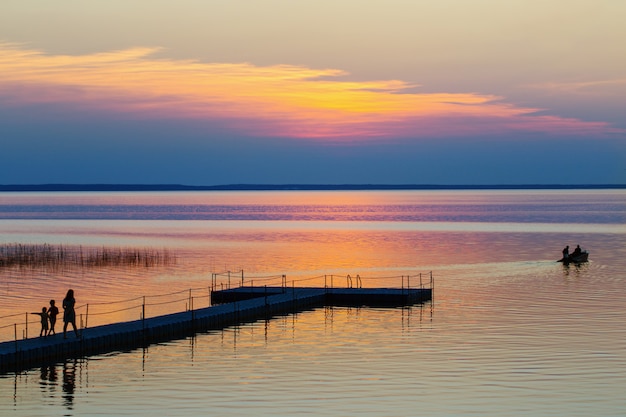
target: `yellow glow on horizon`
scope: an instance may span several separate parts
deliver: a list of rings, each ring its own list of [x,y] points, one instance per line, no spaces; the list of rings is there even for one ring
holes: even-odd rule
[[[459,135],[513,131],[536,131],[554,133],[600,133],[614,131],[606,124],[549,116],[531,115],[540,109],[515,107],[496,96],[467,93],[408,93],[415,86],[399,80],[385,80],[360,82],[338,79],[348,74],[338,69],[316,69],[285,65],[260,67],[245,63],[206,63],[190,60],[174,60],[154,57],[159,48],[139,48],[77,56],[45,54],[39,51],[23,49],[15,44],[0,44],[0,101],[3,95],[9,97],[8,103],[66,103],[94,109],[136,114],[142,117],[181,118],[217,120],[236,130],[261,136],[350,138]]]

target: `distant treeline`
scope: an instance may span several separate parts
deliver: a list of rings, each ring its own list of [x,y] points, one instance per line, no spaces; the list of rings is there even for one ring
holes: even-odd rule
[[[117,266],[134,267],[145,267],[166,266],[176,263],[176,257],[166,250],[126,248],[115,248],[99,247],[87,248],[80,246],[76,246],[41,244],[22,244],[14,243],[0,245],[0,268],[22,267],[54,269],[68,267],[76,267],[91,268]]]
[[[626,189],[626,184],[525,184],[517,185],[505,184],[483,185],[448,185],[426,184],[312,184],[239,184],[204,186],[196,186],[173,184],[44,184],[22,185],[0,185],[0,191],[11,192],[48,191],[265,191],[298,190],[304,191],[345,190],[522,190],[595,189]]]

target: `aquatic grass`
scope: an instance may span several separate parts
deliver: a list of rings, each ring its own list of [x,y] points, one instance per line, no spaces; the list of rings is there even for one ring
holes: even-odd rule
[[[152,267],[172,265],[176,263],[176,256],[166,249],[119,247],[87,247],[73,245],[29,244],[13,243],[0,245],[0,268],[40,268],[53,269],[69,267],[94,268],[115,266],[120,267]]]

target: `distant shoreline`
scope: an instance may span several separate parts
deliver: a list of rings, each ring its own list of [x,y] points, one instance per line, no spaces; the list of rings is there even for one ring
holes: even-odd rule
[[[626,184],[528,184],[514,185],[506,184],[484,185],[448,185],[426,184],[401,184],[397,185],[387,184],[252,184],[239,184],[204,186],[197,186],[173,184],[43,184],[21,185],[0,185],[0,192],[47,192],[98,191],[331,191],[335,190],[344,191],[367,190],[569,190],[580,189],[584,190],[605,189],[626,189]]]

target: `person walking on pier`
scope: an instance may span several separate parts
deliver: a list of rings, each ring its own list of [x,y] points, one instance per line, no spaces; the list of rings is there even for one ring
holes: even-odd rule
[[[46,336],[47,336],[48,332],[48,320],[49,316],[48,315],[47,308],[43,307],[41,312],[35,312],[30,314],[35,314],[40,316],[41,318],[41,329],[39,337]]]
[[[56,334],[55,329],[55,325],[59,311],[58,307],[56,307],[55,302],[55,300],[50,300],[50,306],[48,309],[48,314],[50,326],[48,333],[49,335],[52,334]]]
[[[80,337],[76,325],[75,303],[74,292],[72,289],[69,289],[64,299],[62,304],[64,311],[63,319],[64,321],[63,334],[66,339],[66,331],[69,323],[71,323],[77,338]]]

